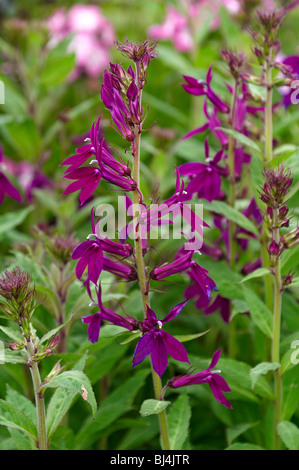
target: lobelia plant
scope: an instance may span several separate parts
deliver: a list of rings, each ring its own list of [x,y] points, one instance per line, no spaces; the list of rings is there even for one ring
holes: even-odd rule
[[[1,330],[14,341],[8,343],[8,348],[4,350],[4,358],[6,363],[21,364],[29,368],[35,400],[36,414],[36,419],[30,417],[27,411],[30,402],[26,397],[22,398],[23,406],[3,399],[0,404],[1,410],[0,424],[10,429],[21,431],[29,438],[29,449],[48,450],[54,432],[71,404],[73,392],[80,393],[95,410],[95,398],[88,378],[79,370],[61,372],[60,359],[42,380],[41,371],[43,360],[54,353],[59,343],[59,332],[63,325],[47,332],[43,337],[39,338],[32,323],[32,319],[38,306],[37,299],[37,294],[30,275],[18,267],[13,270],[4,272],[0,280],[0,299],[1,317],[18,327],[6,326],[1,326]],[[53,395],[47,410],[45,403],[45,391],[51,387],[56,388],[62,387],[69,392],[69,403],[62,414],[58,410],[55,404],[57,396]],[[61,402],[62,394],[57,398]]]
[[[212,65],[209,69],[205,81],[188,76],[183,76],[185,83],[182,85],[186,92],[196,96],[205,96],[204,112],[208,121],[204,124],[188,133],[184,139],[210,131],[221,148],[211,160],[207,137],[205,141],[205,151],[206,163],[187,163],[179,167],[180,174],[185,175],[189,178],[189,183],[186,187],[187,199],[191,199],[195,193],[199,199],[203,198],[210,202],[210,209],[214,214],[214,223],[222,235],[212,248],[204,244],[201,251],[217,259],[225,257],[232,270],[239,270],[248,276],[243,280],[263,276],[265,280],[265,304],[259,304],[257,297],[245,289],[244,300],[255,323],[271,340],[271,353],[267,347],[269,341],[265,339],[265,361],[251,370],[252,383],[255,374],[264,374],[270,370],[274,370],[274,392],[273,437],[270,448],[280,449],[280,424],[283,419],[283,391],[280,346],[282,303],[282,293],[292,282],[294,274],[281,275],[281,259],[286,249],[294,247],[298,242],[298,226],[285,233],[290,224],[288,199],[293,179],[287,167],[279,166],[274,158],[274,149],[279,145],[273,134],[273,116],[279,107],[290,105],[290,86],[297,76],[296,56],[281,61],[278,56],[280,48],[278,37],[279,31],[286,14],[299,3],[294,1],[289,7],[275,10],[257,10],[258,29],[249,29],[253,42],[253,52],[258,61],[261,72],[259,76],[252,72],[246,63],[244,55],[229,51],[222,51],[222,55],[234,80],[234,85],[226,85],[233,98],[229,106],[212,88]],[[243,197],[246,192],[242,187],[242,168],[244,163],[250,163],[256,155],[265,167],[261,177],[266,181],[262,186],[260,199],[267,207],[266,211],[257,199],[259,192],[252,198],[248,207],[242,214],[254,221],[259,230],[247,230],[245,222],[236,212],[237,197]],[[219,310],[223,320],[230,323],[229,353],[231,357],[235,357],[236,351],[234,322],[230,322],[232,297],[223,298],[219,294],[210,306],[191,285],[186,291],[187,296],[197,297],[196,305],[206,316]],[[252,263],[240,266],[241,255],[240,250],[248,250],[248,237],[259,241],[261,246],[261,255]],[[273,104],[274,90],[283,86],[289,91],[283,91],[283,99]],[[222,191],[222,182],[227,178],[229,191]],[[222,253],[219,244],[224,242],[226,250]],[[264,146],[262,150],[257,142],[261,139]],[[233,210],[232,212],[222,201],[226,202]],[[245,153],[246,146],[252,154]],[[264,95],[256,89],[264,89]],[[256,315],[255,310],[260,312],[260,317]],[[225,211],[229,214],[226,220]],[[246,309],[241,313],[248,313]]]
[[[147,40],[138,45],[126,39],[123,43],[116,44],[119,51],[134,64],[125,69],[122,65],[111,63],[110,68],[105,70],[101,94],[102,102],[110,112],[114,129],[131,145],[132,167],[114,157],[116,153],[106,141],[100,128],[101,117],[92,125],[88,142],[76,150],[76,154],[66,159],[61,165],[70,165],[64,174],[65,178],[75,180],[66,188],[64,195],[80,190],[80,202],[82,206],[103,180],[125,191],[125,209],[131,221],[123,227],[118,227],[120,241],[103,236],[103,225],[100,217],[95,224],[93,208],[91,216],[92,233],[75,248],[71,258],[77,260],[76,275],[81,280],[87,267],[87,274],[84,284],[92,301],[91,305],[99,308],[98,312],[82,318],[83,323],[88,325],[88,338],[93,343],[98,341],[102,322],[107,321],[131,331],[138,331],[139,340],[133,357],[132,366],[137,367],[147,356],[151,356],[152,377],[155,399],[148,402],[154,403],[152,411],[147,410],[147,414],[154,413],[158,402],[163,400],[161,378],[168,365],[168,355],[177,361],[189,363],[187,351],[181,342],[164,330],[164,326],[179,314],[186,304],[187,300],[171,308],[164,318],[159,319],[150,304],[151,281],[160,281],[174,274],[186,272],[190,274],[198,290],[206,299],[210,298],[211,290],[217,290],[216,284],[208,275],[208,271],[193,260],[193,256],[203,236],[203,226],[207,226],[197,212],[193,212],[189,204],[184,204],[186,192],[178,170],[174,194],[162,203],[146,205],[146,198],[142,195],[140,177],[141,139],[145,117],[142,101],[142,92],[147,80],[147,70],[150,63],[157,55],[157,42]],[[127,316],[120,315],[104,305],[101,299],[101,289],[100,280],[102,271],[107,271],[129,282],[137,282],[141,293],[144,320],[140,321],[135,318],[136,312]],[[184,229],[184,234],[189,242],[177,254],[175,260],[156,266],[147,266],[147,256],[150,250],[148,242],[152,229],[164,225],[175,225],[175,219],[181,215],[187,225]],[[224,405],[231,406],[221,393],[231,391],[213,372],[209,372],[207,380],[198,381],[198,383],[208,382],[217,400]],[[161,444],[163,449],[170,449],[170,444],[166,412],[162,405],[159,414]],[[95,287],[98,302],[94,302],[92,291]],[[80,166],[89,160],[89,166]],[[214,366],[215,359],[208,371]],[[133,246],[129,239],[133,240]]]

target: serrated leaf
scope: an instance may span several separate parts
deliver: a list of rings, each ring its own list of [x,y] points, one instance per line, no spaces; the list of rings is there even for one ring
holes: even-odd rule
[[[40,389],[43,390],[49,388],[56,388],[60,387],[68,390],[75,391],[81,395],[90,405],[92,410],[93,415],[95,415],[97,406],[93,390],[88,377],[81,371],[71,370],[73,371],[69,371],[63,372],[59,375],[55,377],[47,383],[41,386]]]
[[[4,332],[7,336],[15,341],[19,342],[24,340],[23,336],[20,330],[10,327],[0,326],[0,330]]]
[[[50,441],[52,437],[64,416],[65,416],[72,404],[74,399],[77,394],[77,390],[72,390],[60,388],[57,388],[51,398],[47,408],[47,412],[46,421],[48,438]],[[87,351],[74,366],[73,370],[83,371],[87,358]]]
[[[37,430],[34,424],[30,418],[22,411],[14,405],[3,400],[0,400],[0,424],[9,428],[21,430],[34,441],[38,440],[37,439]]]
[[[269,371],[273,371],[277,370],[280,366],[280,364],[275,362],[274,363],[268,362],[264,362],[259,364],[250,370],[250,377],[253,389],[260,375],[264,375],[268,373]]]
[[[130,410],[136,394],[143,384],[150,371],[149,369],[142,369],[111,393],[99,406],[95,419],[88,418],[86,421],[81,427],[80,431],[76,437],[75,449],[89,449],[93,442],[98,439],[100,434],[105,430],[105,434],[107,432],[112,423],[129,410]]]
[[[140,409],[140,413],[142,417],[148,416],[154,414],[158,414],[162,411],[167,408],[167,406],[172,402],[152,399],[146,399],[142,404]]]
[[[288,450],[299,450],[299,429],[294,423],[287,421],[283,421],[278,424],[277,429],[278,434],[281,438]]]

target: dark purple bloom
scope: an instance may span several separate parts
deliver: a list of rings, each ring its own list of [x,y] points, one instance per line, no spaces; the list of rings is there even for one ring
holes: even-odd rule
[[[19,192],[12,184],[5,175],[0,168],[0,203],[1,205],[3,201],[6,194],[7,195],[12,198],[18,201],[20,203],[22,199],[21,196]],[[3,152],[1,148],[0,150],[0,164],[2,163],[3,157]]]
[[[82,318],[82,322],[88,325],[88,339],[93,343],[97,342],[99,338],[100,329],[101,325],[101,321],[104,320],[127,329],[131,331],[137,328],[137,324],[134,318],[130,316],[124,317],[116,313],[110,309],[104,306],[101,299],[101,288],[99,288],[97,292],[98,305],[100,309],[100,311],[96,313]],[[87,291],[92,299],[91,293],[88,285]]]
[[[136,184],[130,176],[130,170],[127,165],[119,162],[113,157],[107,144],[101,134],[99,127],[101,115],[95,124],[93,123],[90,130],[90,144],[86,144],[76,149],[76,154],[67,158],[61,165],[70,165],[64,174],[64,178],[76,180],[69,185],[63,194],[68,194],[81,189],[80,198],[81,206],[91,196],[99,184],[102,178],[108,182],[126,191],[131,191],[136,188]],[[83,167],[80,166],[93,156],[96,157],[89,163],[96,163],[97,167],[93,166]]]
[[[195,135],[200,134],[206,131],[206,130],[210,130],[212,133],[220,143],[221,146],[225,148],[228,144],[228,138],[227,134],[220,129],[222,126],[221,120],[219,118],[217,113],[218,109],[214,106],[212,111],[208,111],[207,102],[205,102],[203,108],[204,113],[207,119],[206,123],[198,128],[194,129],[188,133],[183,137],[183,140],[194,136]]]
[[[186,193],[184,190],[184,183],[180,177],[179,170],[176,169],[177,176],[174,194],[162,203],[152,204],[148,209],[145,204],[140,204],[136,221],[138,227],[145,238],[150,231],[152,227],[158,226],[164,224],[171,224],[174,222],[168,218],[163,220],[162,217],[169,215],[171,215],[173,219],[179,215],[181,215],[186,221],[190,227],[193,233],[196,232],[203,238],[203,226],[209,227],[196,213],[192,211],[189,204],[184,204],[186,197]],[[134,228],[134,221],[132,220],[128,225],[121,229],[120,234],[121,240],[125,240],[129,234],[131,234]],[[132,207],[132,202],[128,196],[126,196],[126,207],[129,216],[133,218]]]
[[[207,383],[210,387],[213,394],[217,401],[228,408],[232,409],[232,407],[227,399],[223,394],[223,393],[231,392],[231,390],[227,383],[220,374],[220,371],[216,370],[211,370],[215,367],[219,360],[221,352],[220,348],[213,355],[210,365],[207,369],[197,373],[183,376],[178,376],[173,378],[169,380],[165,388],[177,388],[185,386]]]
[[[103,269],[104,264],[104,260],[103,251],[100,243],[98,239],[93,240],[87,240],[79,244],[75,249],[72,254],[72,260],[79,260],[76,267],[76,275],[79,280],[82,276],[86,268],[88,267],[88,275],[87,282],[91,281],[95,284],[97,284],[100,275]]]
[[[220,315],[222,319],[225,323],[228,323],[230,319],[231,308],[231,304],[230,300],[225,298],[220,295],[217,295],[215,299],[212,303],[212,304],[205,308],[203,314],[205,315],[209,315],[219,310],[220,311]]]
[[[288,67],[292,75],[293,75],[294,81],[299,78],[299,56],[296,55],[292,55],[285,58],[281,63]],[[286,87],[282,87],[283,101],[284,106],[287,107],[292,103],[291,98],[293,93],[295,93],[296,98],[296,102],[297,102],[298,94],[298,83],[297,85],[297,89],[296,93],[294,88],[285,86]]]
[[[151,271],[150,277],[155,280],[161,280],[167,277],[180,272],[186,271],[190,266],[193,254],[191,250],[184,255],[176,258],[173,262],[169,263],[165,263],[162,265],[155,268]]]
[[[182,84],[183,89],[190,94],[199,96],[206,95],[207,97],[214,106],[216,106],[219,111],[223,113],[229,113],[229,106],[211,89],[210,85],[212,78],[212,64],[208,70],[206,78],[206,82],[200,80],[199,81],[192,77],[184,75],[183,76],[187,84]]]
[[[180,175],[184,176],[185,175],[189,176],[190,181],[185,190],[191,198],[194,193],[197,193],[198,198],[204,198],[211,202],[218,197],[221,189],[221,179],[220,174],[227,174],[227,169],[219,166],[219,162],[222,158],[223,154],[223,150],[218,151],[215,155],[213,159],[210,159],[209,152],[209,146],[206,138],[205,145],[205,154],[208,164],[197,162],[191,162],[183,164],[179,168]]]
[[[114,241],[106,238],[101,237],[98,223],[95,225],[93,210],[92,208],[91,215],[92,234],[89,235],[87,240],[79,244],[72,253],[72,259],[79,259],[76,268],[76,275],[80,280],[87,266],[88,268],[88,272],[87,283],[92,282],[96,285],[102,270],[105,270],[117,275],[128,280],[136,279],[136,273],[135,269],[123,261],[124,258],[127,258],[132,255],[133,251],[131,245]],[[106,252],[112,255],[121,257],[121,262],[112,261],[102,253]],[[90,239],[94,237],[94,240]]]
[[[158,320],[154,311],[147,305],[147,318],[142,324],[141,329],[145,333],[139,341],[135,350],[133,361],[133,367],[139,364],[149,355],[151,356],[153,367],[156,373],[161,377],[168,365],[168,354],[176,360],[189,363],[188,355],[185,348],[180,341],[179,341],[167,332],[162,330],[163,325],[178,315],[187,302],[186,301],[174,307],[163,320]]]
[[[194,261],[191,261],[190,266],[190,271],[188,273],[198,289],[198,292],[206,298],[207,300],[210,299],[211,292],[212,290],[217,291],[216,283],[208,276],[208,270],[203,268]]]

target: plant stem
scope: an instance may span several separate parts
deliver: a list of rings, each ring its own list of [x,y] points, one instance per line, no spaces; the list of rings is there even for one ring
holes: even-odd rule
[[[30,361],[30,370],[33,384],[35,399],[37,414],[38,443],[37,444],[39,450],[47,450],[48,448],[47,440],[46,419],[44,396],[39,391],[41,382],[38,365],[36,361]],[[29,361],[34,355],[34,346],[32,343],[31,339],[26,340],[28,356]]]
[[[235,165],[235,139],[230,134],[228,145],[228,157],[229,179],[229,203],[231,207],[235,208],[236,194]],[[229,220],[229,261],[231,269],[235,270],[235,225],[233,221]],[[231,129],[235,130],[235,121],[237,98],[238,95],[239,81],[236,77],[234,85],[230,114],[230,119]],[[235,325],[235,321],[230,321],[229,342],[229,354],[231,358],[235,357],[236,351],[235,344],[236,330]]]
[[[274,299],[273,322],[272,356],[272,362],[280,363],[280,340],[281,318],[282,292],[282,287],[280,265],[280,259],[278,255],[274,270]],[[281,419],[282,389],[282,377],[280,373],[280,367],[274,373],[275,402],[274,421],[274,450],[279,450],[280,446],[280,439],[277,431],[277,427]],[[273,238],[278,244],[280,237],[278,223],[278,217],[279,213],[278,208],[274,208],[273,231]]]
[[[266,79],[266,95],[265,118],[265,161],[269,163],[273,157],[273,133],[272,110],[273,91],[272,84],[272,48],[270,48],[268,56],[266,60],[265,81]]]
[[[265,146],[264,159],[265,163],[271,163],[273,156],[273,128],[272,105],[273,96],[272,79],[272,48],[270,48],[269,53],[266,59],[265,79],[266,83],[266,94],[265,117]],[[261,240],[262,248],[262,261],[263,267],[269,268],[269,264],[268,243],[269,237],[266,223],[264,221],[262,229],[262,236]],[[273,298],[272,294],[273,290],[273,281],[271,276],[264,276],[265,288],[265,298],[266,304],[271,311],[273,310]]]
[[[133,192],[133,201],[135,213],[134,214],[134,232],[135,254],[137,271],[143,306],[144,318],[146,318],[147,306],[150,306],[150,302],[149,297],[147,281],[142,249],[142,244],[140,226],[137,222],[138,211],[136,209],[140,203],[140,145],[142,128],[142,124],[136,125],[135,126],[135,138],[132,144],[133,166],[132,176],[138,187]],[[170,450],[170,445],[166,411],[164,410],[158,414],[162,447],[163,450]],[[156,400],[160,400],[162,389],[161,381],[159,375],[154,370],[151,363],[152,378],[155,396]],[[141,113],[141,98],[142,92],[139,81],[139,65],[137,61],[136,66],[136,78],[139,96],[139,108]]]

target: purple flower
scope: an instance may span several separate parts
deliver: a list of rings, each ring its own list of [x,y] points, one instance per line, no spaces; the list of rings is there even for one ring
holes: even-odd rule
[[[293,75],[295,80],[299,78],[299,56],[295,55],[285,57],[281,63],[288,67],[290,71]],[[285,86],[280,88],[281,91],[283,96],[283,103],[286,108],[292,103],[291,98],[292,94],[293,94],[295,89],[290,87]],[[298,90],[296,93],[296,98],[298,94]]]
[[[75,249],[72,254],[72,260],[79,260],[76,267],[76,275],[79,280],[82,276],[86,268],[88,267],[88,275],[87,282],[91,281],[95,284],[97,284],[100,275],[103,269],[104,264],[104,260],[103,251],[100,243],[98,239],[94,240],[87,240],[79,244]]]
[[[91,283],[97,284],[100,275],[103,269],[121,277],[130,280],[136,279],[137,275],[135,269],[123,261],[119,262],[113,261],[103,254],[103,251],[115,256],[120,256],[122,259],[131,256],[133,252],[131,245],[118,242],[105,238],[101,237],[98,222],[95,226],[93,210],[92,208],[91,215],[92,234],[89,235],[87,240],[79,244],[72,253],[72,259],[79,259],[76,268],[76,275],[80,280],[87,266],[88,268],[88,275],[86,283],[93,282]],[[94,236],[94,240],[90,239]]]
[[[212,90],[210,86],[212,78],[212,64],[208,70],[206,78],[206,82],[200,81],[192,77],[184,75],[183,76],[187,84],[182,84],[182,86],[187,93],[199,96],[205,95],[209,100],[217,109],[219,111],[223,113],[229,113],[229,106]]]
[[[222,147],[226,148],[228,144],[228,136],[219,128],[223,126],[222,125],[221,121],[218,116],[217,112],[217,108],[214,106],[212,111],[208,111],[207,102],[205,102],[203,108],[204,113],[207,119],[206,123],[198,128],[194,129],[188,133],[183,137],[183,140],[194,136],[195,135],[200,134],[204,132],[209,129],[219,142]]]
[[[156,373],[161,377],[168,365],[168,354],[176,360],[189,363],[188,355],[184,346],[175,338],[167,332],[162,330],[163,325],[178,315],[187,302],[186,300],[173,308],[163,320],[158,320],[154,311],[147,305],[147,318],[142,323],[141,329],[145,333],[137,344],[133,358],[133,367],[139,364],[149,355],[151,356],[153,367]]]
[[[184,255],[179,257],[174,261],[170,263],[165,263],[162,265],[155,268],[151,271],[150,277],[155,280],[161,280],[167,277],[180,272],[187,270],[190,266],[193,254],[193,251],[190,251]]]
[[[100,311],[96,313],[82,318],[82,322],[88,325],[88,339],[93,343],[97,342],[99,338],[100,329],[101,325],[101,321],[104,320],[127,329],[131,331],[137,328],[137,324],[134,318],[130,316],[124,317],[116,313],[110,309],[104,306],[101,299],[101,288],[99,288],[97,292],[98,305],[100,309]],[[91,298],[92,299],[90,290],[88,285],[87,290]]]
[[[22,199],[20,194],[18,190],[14,187],[5,175],[0,168],[0,203],[1,205],[3,201],[6,194],[7,195],[12,198],[18,201],[20,203]],[[3,159],[3,152],[1,148],[0,151],[0,165]]]
[[[185,386],[207,383],[209,385],[214,396],[218,402],[226,407],[231,409],[232,407],[227,399],[223,394],[223,393],[231,392],[231,390],[224,378],[220,374],[219,376],[220,371],[216,370],[211,370],[215,367],[219,360],[221,352],[220,348],[214,353],[209,367],[203,371],[193,374],[181,376],[174,377],[169,380],[165,388],[177,388]]]
[[[96,122],[92,124],[90,131],[90,144],[86,144],[75,150],[76,154],[67,158],[61,165],[71,165],[64,173],[64,178],[76,180],[68,186],[63,195],[68,194],[81,189],[80,198],[81,206],[91,196],[99,184],[102,178],[108,182],[126,191],[131,191],[136,188],[136,184],[129,175],[131,173],[128,166],[117,161],[111,154],[106,142],[102,137],[99,127],[101,115]],[[87,161],[92,156],[96,157],[89,163],[96,163],[98,166],[81,167],[81,165]]]
[[[212,304],[205,308],[203,313],[205,316],[208,315],[212,314],[218,310],[220,311],[220,315],[222,319],[225,323],[228,323],[230,319],[231,308],[231,304],[230,300],[225,298],[220,295],[217,295],[214,301]]]
[[[206,138],[205,145],[205,155],[208,163],[206,164],[198,162],[189,162],[182,165],[179,168],[180,175],[184,176],[185,175],[189,176],[190,181],[185,190],[191,198],[194,193],[197,193],[198,198],[204,198],[211,202],[219,196],[221,188],[221,179],[220,174],[227,174],[227,169],[218,165],[222,158],[223,154],[223,150],[218,151],[215,155],[213,159],[210,159],[209,152],[209,146]]]
[[[211,293],[212,290],[217,291],[216,283],[208,276],[209,270],[205,269],[200,266],[195,261],[191,261],[190,266],[190,271],[188,273],[195,284],[200,294],[202,294],[206,299],[210,299]]]

